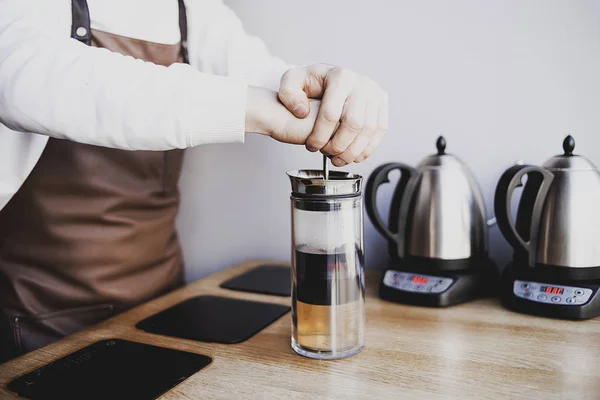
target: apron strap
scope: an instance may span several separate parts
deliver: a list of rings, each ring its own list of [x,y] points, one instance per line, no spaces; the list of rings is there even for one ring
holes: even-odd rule
[[[179,8],[179,24],[181,39],[181,53],[184,63],[189,64],[188,48],[187,39],[187,19],[186,8],[183,0],[178,0]]]
[[[72,18],[71,37],[87,45],[90,45],[91,38],[90,15],[87,0],[72,0]],[[181,39],[181,53],[184,63],[189,64],[188,48],[187,43],[187,15],[184,0],[178,0],[179,12],[179,24]]]
[[[75,39],[87,45],[90,45],[91,36],[90,19],[88,5],[86,0],[72,0],[72,17],[71,38]]]

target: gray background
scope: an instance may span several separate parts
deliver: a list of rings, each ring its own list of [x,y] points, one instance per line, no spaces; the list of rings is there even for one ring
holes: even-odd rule
[[[414,164],[434,151],[435,138],[441,133],[447,138],[449,152],[458,156],[469,165],[480,184],[490,217],[495,183],[503,171],[517,160],[539,164],[560,151],[565,133],[572,133],[577,142],[576,153],[582,153],[596,164],[600,164],[600,1],[521,0],[503,1],[411,1],[307,0],[294,2],[273,0],[227,0],[227,4],[240,16],[247,31],[263,39],[274,54],[293,64],[328,63],[346,66],[377,80],[390,96],[390,130],[377,153],[364,163],[343,168],[367,176],[377,166],[385,162],[398,161]],[[290,260],[289,184],[285,170],[321,167],[321,156],[306,152],[303,147],[283,145],[267,138],[248,135],[244,145],[210,145],[188,151],[181,183],[182,207],[178,222],[185,254],[188,281],[197,279],[219,269],[249,258],[266,258],[285,261]],[[365,217],[366,267],[382,267],[386,259],[386,245]],[[490,232],[492,257],[502,266],[511,253],[495,226]],[[380,192],[382,212],[386,217],[392,185]]]

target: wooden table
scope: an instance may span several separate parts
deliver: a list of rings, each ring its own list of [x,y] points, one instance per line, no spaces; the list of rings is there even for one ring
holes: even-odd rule
[[[367,270],[367,345],[362,352],[351,358],[334,361],[318,361],[296,355],[290,347],[290,312],[245,343],[233,345],[203,343],[149,334],[135,329],[135,323],[153,314],[193,296],[209,294],[289,305],[289,298],[232,291],[218,288],[222,282],[262,263],[258,261],[244,263],[217,273],[69,337],[0,366],[0,399],[17,398],[5,388],[10,380],[98,340],[115,337],[208,355],[214,359],[212,364],[165,394],[164,399],[224,398],[231,399],[348,398],[369,399],[396,398],[411,399],[464,398],[481,399],[501,398],[520,399],[600,399],[600,319],[584,321],[560,321],[518,314],[503,309],[496,299],[484,299],[444,309],[422,308],[386,302],[377,297],[377,288],[381,270]]]

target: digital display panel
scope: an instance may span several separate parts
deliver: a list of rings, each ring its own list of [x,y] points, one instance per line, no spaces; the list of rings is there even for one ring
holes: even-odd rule
[[[541,292],[549,294],[554,294],[559,295],[563,294],[564,290],[565,289],[557,287],[549,286],[541,286],[540,288]]]
[[[417,284],[421,284],[423,285],[427,283],[429,278],[428,277],[418,276],[414,276],[412,279],[412,283]]]

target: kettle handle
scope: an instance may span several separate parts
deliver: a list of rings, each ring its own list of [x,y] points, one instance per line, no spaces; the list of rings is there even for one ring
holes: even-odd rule
[[[552,173],[545,169],[536,166],[526,165],[515,165],[504,172],[499,181],[496,188],[494,202],[494,209],[498,226],[503,235],[516,252],[520,250],[525,252],[528,256],[528,263],[530,267],[535,267],[537,242],[540,226],[540,221],[544,203],[554,177]],[[522,185],[521,179],[528,174],[528,180],[523,190],[519,204],[516,226],[512,220],[511,201],[514,190]]]
[[[411,196],[417,181],[420,172],[414,168],[405,164],[399,163],[388,163],[380,166],[373,171],[369,178],[365,189],[366,211],[371,221],[378,232],[390,241],[394,242],[397,248],[397,254],[389,254],[393,257],[403,258],[404,254],[404,247],[405,223]],[[390,209],[389,222],[389,227],[383,222],[377,210],[376,198],[379,186],[385,183],[389,183],[388,174],[394,170],[401,170],[401,176],[394,192]],[[403,201],[407,196],[409,201]]]

